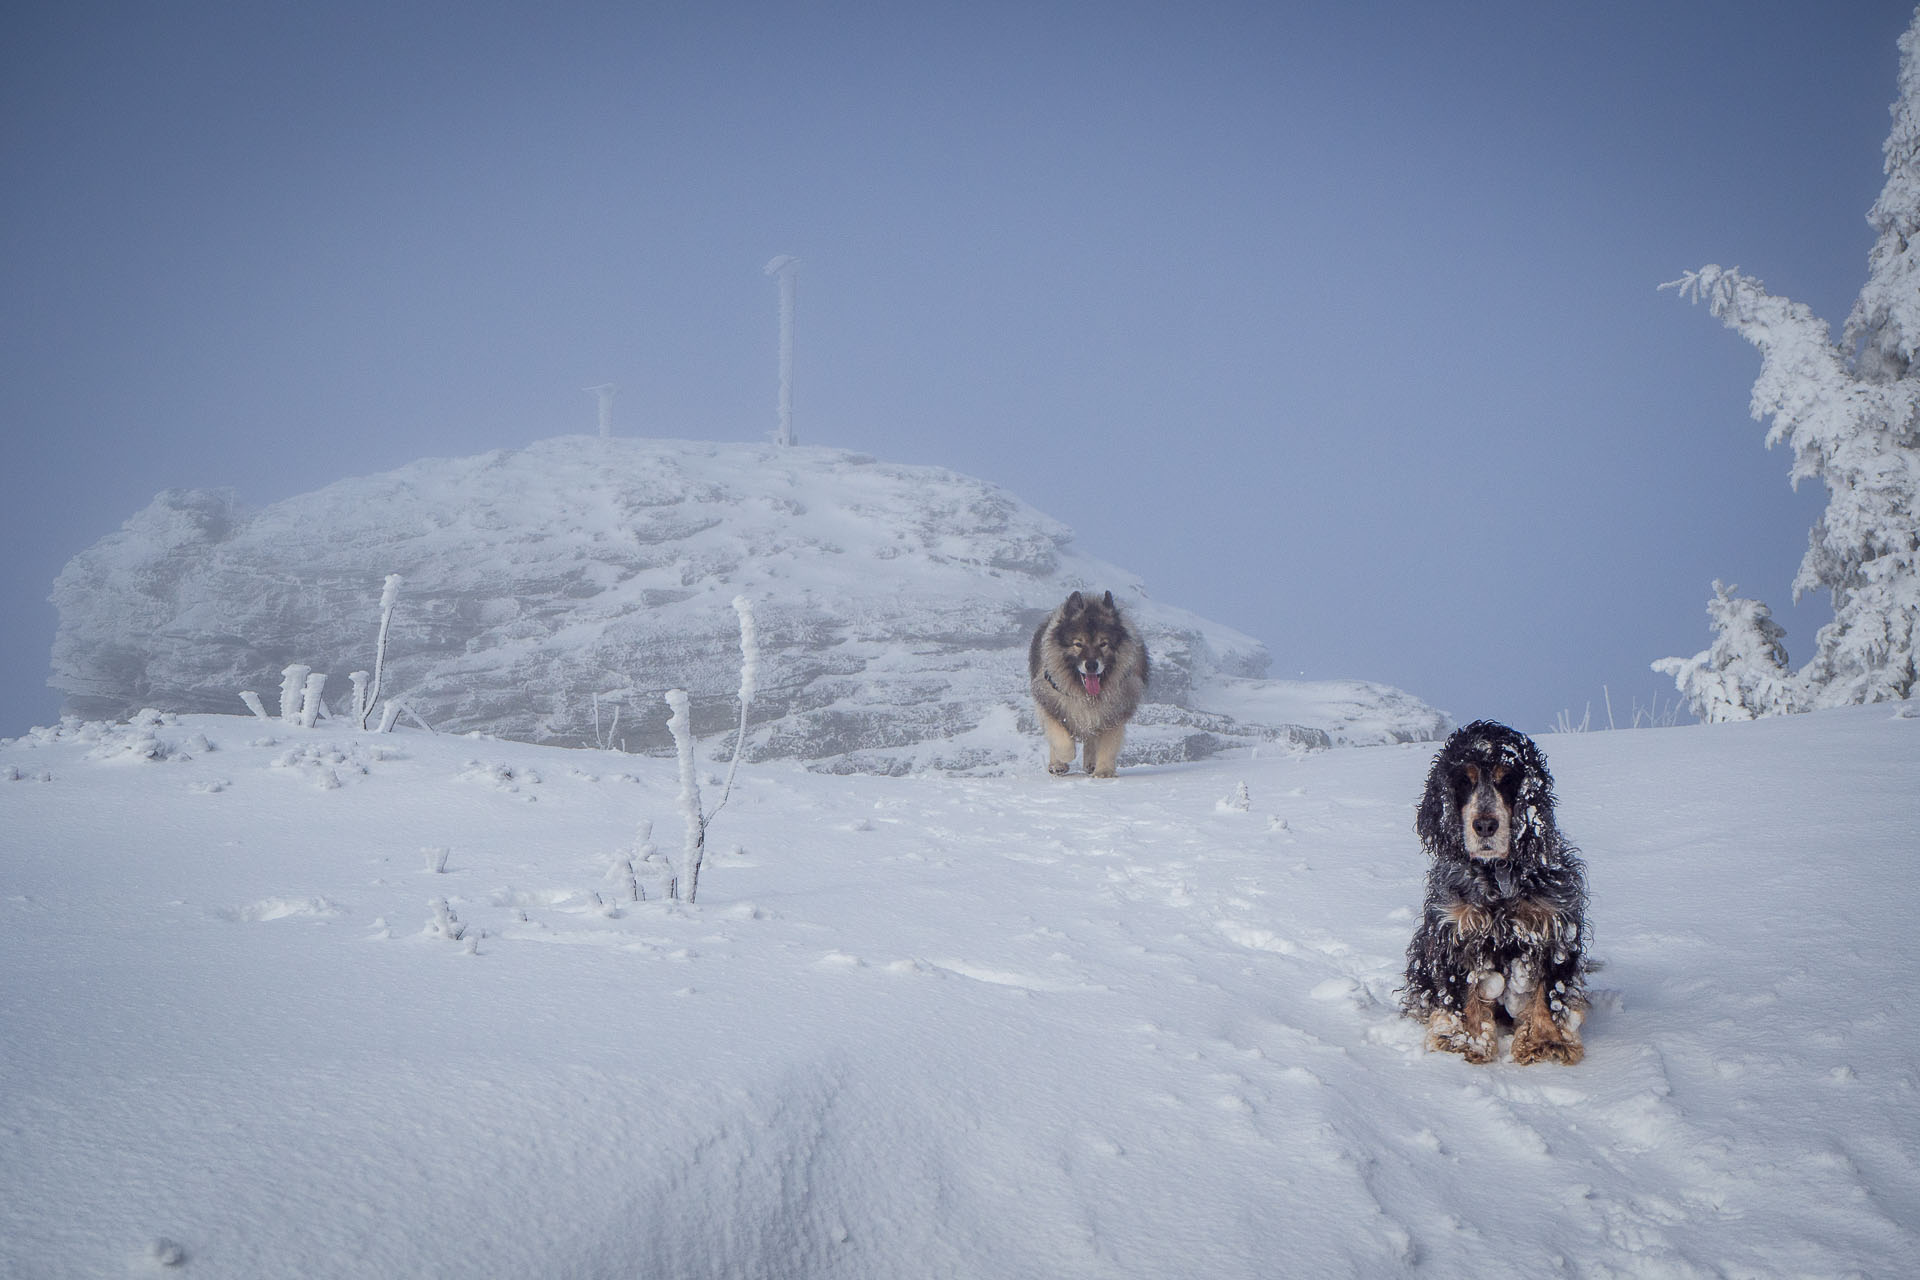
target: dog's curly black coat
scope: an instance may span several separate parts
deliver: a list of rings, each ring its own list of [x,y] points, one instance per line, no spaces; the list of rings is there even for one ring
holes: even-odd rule
[[[1573,1064],[1583,1055],[1578,1032],[1586,1003],[1584,977],[1588,934],[1583,863],[1556,826],[1552,777],[1536,744],[1527,735],[1492,721],[1475,721],[1452,734],[1434,759],[1416,815],[1415,829],[1431,859],[1422,920],[1408,948],[1402,1009],[1429,1027],[1429,1045],[1484,1063],[1497,1055],[1500,1026],[1512,1024],[1515,1062],[1550,1060]]]

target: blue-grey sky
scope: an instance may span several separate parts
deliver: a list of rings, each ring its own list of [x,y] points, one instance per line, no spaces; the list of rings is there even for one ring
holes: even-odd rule
[[[1672,692],[1645,664],[1704,647],[1712,578],[1772,602],[1797,664],[1829,610],[1788,596],[1822,490],[1787,488],[1788,454],[1764,451],[1746,409],[1757,353],[1658,284],[1706,262],[1740,266],[1839,324],[1863,279],[1907,0],[1434,3],[449,4],[33,2],[0,16],[0,735],[52,719],[50,584],[65,561],[170,486],[233,486],[254,505],[426,456],[471,454],[596,425],[588,383],[616,382],[618,433],[735,440],[764,439],[775,425],[776,289],[761,267],[780,252],[801,257],[794,423],[801,439],[984,476],[1068,523],[1088,551],[1144,575],[1153,594],[1264,639],[1280,676],[1364,677],[1404,686],[1462,719],[1489,715],[1535,731],[1611,691],[1618,712]]]

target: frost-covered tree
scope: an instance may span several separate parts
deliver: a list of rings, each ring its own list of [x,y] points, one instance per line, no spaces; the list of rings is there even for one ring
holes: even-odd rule
[[[1846,322],[1845,341],[1850,350],[1858,350],[1858,371],[1878,381],[1895,381],[1908,377],[1920,328],[1920,185],[1920,12],[1917,8],[1913,22],[1901,38],[1900,96],[1890,109],[1893,123],[1884,148],[1887,182],[1867,217],[1879,236],[1869,256],[1870,274]]]
[[[1799,679],[1787,665],[1783,629],[1772,620],[1770,609],[1762,602],[1732,596],[1733,589],[1716,580],[1708,611],[1715,638],[1709,649],[1691,658],[1669,658],[1653,663],[1654,670],[1673,676],[1692,713],[1705,723],[1752,719],[1761,716],[1799,709]]]
[[[1914,361],[1920,338],[1920,15],[1919,9],[1901,41],[1900,99],[1892,106],[1893,127],[1885,146],[1887,182],[1868,217],[1880,234],[1870,257],[1870,275],[1846,323],[1842,345],[1833,343],[1828,325],[1804,305],[1768,294],[1761,282],[1734,269],[1706,266],[1671,284],[1759,348],[1763,362],[1750,402],[1756,420],[1773,419],[1765,439],[1768,448],[1785,439],[1795,449],[1791,482],[1816,477],[1828,487],[1829,505],[1814,526],[1794,587],[1796,602],[1807,590],[1828,590],[1836,616],[1816,636],[1814,655],[1790,682],[1776,682],[1778,701],[1749,708],[1759,715],[1904,698],[1914,689],[1916,628],[1920,626],[1920,372]],[[1729,612],[1725,595],[1708,607],[1722,633],[1714,648],[1689,660],[1666,659],[1655,668],[1672,673],[1691,698],[1685,679],[1718,669],[1713,655],[1735,634],[1757,660],[1767,647]]]

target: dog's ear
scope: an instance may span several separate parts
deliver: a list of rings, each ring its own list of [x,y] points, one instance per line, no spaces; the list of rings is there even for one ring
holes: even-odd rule
[[[1553,780],[1538,746],[1529,738],[1520,736],[1516,752],[1523,771],[1522,780],[1514,801],[1514,837],[1517,849],[1524,857],[1539,857],[1556,837],[1554,810]]]
[[[1424,792],[1416,813],[1415,830],[1428,852],[1435,853],[1441,848],[1449,825],[1449,811],[1453,804],[1452,789],[1448,782],[1446,761],[1448,755],[1444,750],[1435,759],[1428,775]]]
[[[1065,613],[1069,616],[1077,615],[1085,610],[1085,601],[1080,591],[1075,590],[1070,595],[1065,603]]]
[[[1104,606],[1110,610],[1114,608],[1115,604],[1112,592],[1109,590],[1104,593]]]

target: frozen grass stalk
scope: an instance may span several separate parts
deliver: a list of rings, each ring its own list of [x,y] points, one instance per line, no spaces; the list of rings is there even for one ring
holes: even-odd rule
[[[319,719],[323,707],[322,696],[327,677],[325,673],[314,672],[308,674],[305,678],[299,717],[299,726],[309,729],[313,728]]]
[[[743,749],[747,730],[749,709],[755,690],[759,657],[756,626],[749,597],[743,594],[735,597],[732,602],[739,619],[742,662],[739,691],[740,715],[733,756],[720,800],[708,821],[718,814],[730,797]]]
[[[685,690],[673,689],[663,695],[671,710],[668,725],[677,749],[680,786],[679,800],[686,826],[686,834],[681,864],[687,883],[686,902],[696,902],[699,876],[704,848],[705,822],[701,815],[701,804],[695,768],[688,696]]]
[[[271,723],[271,719],[266,712],[257,692],[250,690],[240,692],[239,696],[243,702],[254,715],[261,720]]]
[[[373,708],[379,699],[390,624],[392,615],[403,580],[399,574],[389,574],[385,579],[381,601],[381,616],[376,646],[376,657],[371,686],[367,693],[359,718],[359,727],[364,731]]]
[[[285,726],[294,727],[299,721],[304,685],[311,668],[303,664],[291,664],[283,669],[280,693],[280,719]]]
[[[601,726],[600,707],[600,694],[596,693],[592,695],[594,734],[595,747],[604,750],[611,750],[616,740],[617,729],[621,712],[621,704],[617,701],[613,703],[613,715],[612,720],[603,733]]]

